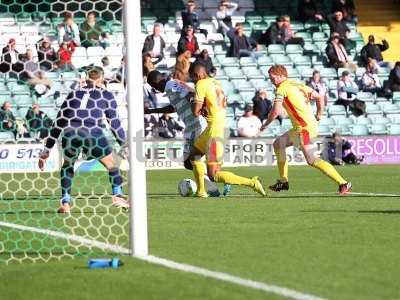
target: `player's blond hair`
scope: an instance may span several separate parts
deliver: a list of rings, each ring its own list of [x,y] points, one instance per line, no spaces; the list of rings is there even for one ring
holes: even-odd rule
[[[274,65],[273,67],[272,65],[268,72],[269,74],[281,76],[288,77],[288,73],[286,67],[282,65]]]

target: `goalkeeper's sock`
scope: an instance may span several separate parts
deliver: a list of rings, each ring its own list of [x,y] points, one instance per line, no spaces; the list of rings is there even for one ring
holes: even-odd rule
[[[255,186],[254,185],[254,181],[251,179],[244,177],[239,176],[234,174],[235,173],[224,171],[218,171],[214,176],[215,183],[216,182],[218,182],[226,184],[239,185],[251,187]]]
[[[275,153],[277,158],[277,163],[281,182],[288,182],[288,165],[286,157],[286,152],[278,149],[275,149]]]
[[[325,161],[321,159],[316,159],[312,166],[318,169],[323,173],[340,185],[343,184],[347,183],[347,182],[336,170],[332,165]]]
[[[202,161],[198,160],[196,161],[192,161],[193,169],[193,171],[197,187],[197,195],[205,195],[206,193],[205,184],[205,180],[206,167],[204,163]]]
[[[60,172],[61,184],[61,192],[62,196],[61,198],[62,203],[70,203],[71,201],[71,196],[72,182],[74,175],[74,169],[73,165],[67,165],[65,166],[63,165]]]
[[[112,186],[112,195],[122,195],[122,186],[121,188],[122,182],[122,177],[120,173],[119,169],[113,169],[109,170],[109,179]]]

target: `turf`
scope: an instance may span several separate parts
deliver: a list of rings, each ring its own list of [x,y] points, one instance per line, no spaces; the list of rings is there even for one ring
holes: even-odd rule
[[[400,299],[400,271],[398,267],[400,242],[400,197],[357,195],[339,197],[334,194],[337,187],[311,167],[290,167],[290,191],[272,195],[268,198],[260,198],[251,191],[235,187],[231,196],[227,198],[201,200],[176,196],[177,181],[191,175],[185,171],[148,171],[149,211],[149,234],[151,254],[272,284],[279,285],[331,299]],[[2,299],[25,299],[29,295],[31,299],[71,299],[279,299],[280,297],[217,281],[158,267],[123,256],[125,265],[118,270],[86,270],[85,265],[87,258],[79,258],[48,263],[11,264],[0,268],[0,293]],[[369,193],[400,194],[398,166],[362,166],[358,167],[341,167],[339,171],[353,182],[355,192]],[[32,218],[51,219],[54,224],[70,228],[74,215],[66,222],[57,223],[59,219],[49,207],[57,205],[56,201],[48,200],[46,213],[29,214],[29,208],[41,209],[40,204],[24,204],[26,215]],[[248,176],[260,175],[266,184],[273,182],[277,171],[272,168],[237,168],[235,172]],[[83,213],[102,216],[99,221],[108,214],[118,216],[118,220],[126,226],[127,216],[117,211],[104,208],[100,211],[91,210],[88,199],[82,199],[80,203],[87,203]],[[19,220],[15,214],[1,215],[9,222]],[[100,221],[99,230],[88,233],[103,235],[104,222]],[[111,242],[127,245],[126,237]]]

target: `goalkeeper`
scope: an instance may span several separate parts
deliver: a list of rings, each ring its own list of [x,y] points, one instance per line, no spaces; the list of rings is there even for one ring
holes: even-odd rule
[[[74,174],[74,164],[82,151],[88,159],[96,159],[100,161],[108,171],[109,175],[109,179],[112,187],[112,205],[128,209],[129,207],[128,201],[123,197],[122,188],[122,177],[116,161],[112,154],[112,150],[106,137],[103,131],[104,125],[102,121],[105,116],[118,143],[122,146],[126,141],[126,136],[117,114],[117,103],[112,93],[104,89],[103,76],[103,71],[99,68],[93,68],[88,71],[88,79],[85,86],[76,90],[71,92],[63,103],[52,128],[51,127],[50,135],[45,142],[45,147],[40,155],[38,164],[40,169],[43,170],[45,165],[46,160],[49,156],[51,150],[60,136],[62,136],[62,147],[64,158],[60,176],[61,180],[61,206],[59,210],[60,213],[66,213],[70,212],[72,205],[71,191]]]

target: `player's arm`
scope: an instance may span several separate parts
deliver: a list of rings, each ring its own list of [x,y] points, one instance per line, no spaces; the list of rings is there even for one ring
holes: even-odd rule
[[[62,129],[68,124],[68,120],[64,116],[64,111],[68,108],[68,103],[73,96],[73,93],[70,93],[64,102],[63,102],[51,129],[48,137],[45,142],[45,146],[39,155],[38,167],[42,172],[44,169],[46,160],[47,160],[50,154],[51,149],[53,148],[57,141],[61,133]]]
[[[273,104],[273,106],[269,114],[267,119],[263,124],[260,129],[260,131],[262,131],[272,123],[280,114],[283,109],[283,104],[282,100],[278,99],[276,99]]]
[[[195,117],[198,117],[204,113],[203,110],[203,108],[206,96],[206,87],[204,84],[200,83],[199,82],[196,86],[195,91],[196,91],[194,101],[192,104],[192,112]]]
[[[117,111],[117,103],[114,97],[111,93],[104,93],[104,98],[107,99],[108,105],[104,112],[107,120],[111,128],[111,130],[119,145],[124,145],[126,141],[126,137],[124,129],[122,127],[121,122],[118,116]]]

